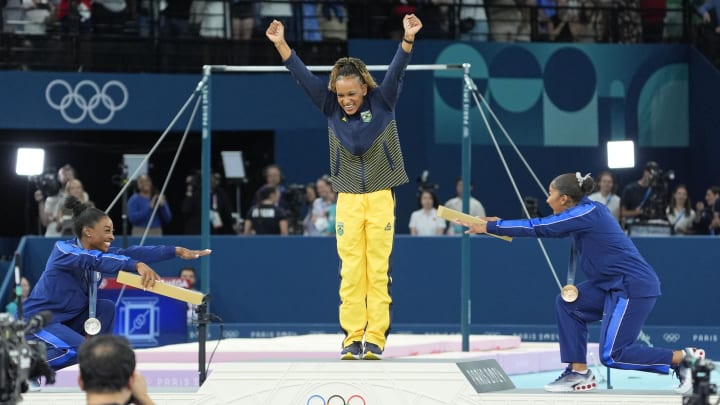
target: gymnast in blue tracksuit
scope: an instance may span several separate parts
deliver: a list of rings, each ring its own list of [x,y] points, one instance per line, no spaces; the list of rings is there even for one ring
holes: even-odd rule
[[[467,233],[487,233],[516,237],[569,237],[577,265],[584,273],[586,280],[576,285],[580,295],[574,302],[565,302],[559,295],[556,300],[556,312],[558,324],[561,361],[570,365],[559,379],[545,387],[549,391],[556,392],[586,390],[595,388],[594,378],[586,363],[588,323],[602,320],[599,342],[601,362],[608,367],[668,374],[671,369],[676,371],[681,381],[678,391],[692,389],[689,370],[681,366],[685,355],[704,356],[704,351],[696,349],[673,350],[636,344],[636,340],[661,291],[658,276],[623,231],[606,206],[588,199],[586,195],[593,191],[595,181],[588,175],[565,173],[551,181],[547,202],[555,213],[548,217],[519,220],[503,220],[496,217],[484,218],[489,222],[481,224],[460,223],[470,228]]]
[[[136,271],[141,275],[143,286],[150,287],[160,278],[156,272],[146,264],[175,258],[192,259],[209,254],[209,250],[190,250],[182,247],[164,246],[135,246],[124,249],[109,247],[114,239],[112,222],[108,215],[99,209],[80,203],[75,197],[68,197],[65,207],[73,210],[73,229],[76,239],[56,242],[41,277],[24,304],[24,316],[29,318],[45,310],[52,311],[52,319],[44,328],[27,339],[43,341],[47,348],[47,359],[51,367],[56,370],[75,364],[78,348],[85,339],[84,323],[89,318],[89,290],[97,272],[107,275],[115,275],[121,270]],[[115,309],[113,300],[97,300],[96,317],[101,323],[101,334],[112,333]]]

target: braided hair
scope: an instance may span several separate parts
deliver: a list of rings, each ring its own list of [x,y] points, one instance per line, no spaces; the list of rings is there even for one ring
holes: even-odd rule
[[[332,92],[336,92],[336,82],[342,78],[354,76],[357,77],[361,84],[366,84],[370,90],[379,87],[371,75],[363,61],[357,58],[351,57],[344,57],[337,60],[330,73],[329,83],[328,87]]]

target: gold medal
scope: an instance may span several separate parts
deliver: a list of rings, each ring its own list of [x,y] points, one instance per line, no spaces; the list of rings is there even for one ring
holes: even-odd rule
[[[574,302],[578,297],[579,293],[577,287],[571,284],[569,284],[564,286],[561,290],[561,296],[564,301],[570,303],[570,302]]]

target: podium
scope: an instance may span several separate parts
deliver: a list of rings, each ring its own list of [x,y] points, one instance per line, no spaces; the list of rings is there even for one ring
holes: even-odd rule
[[[115,279],[106,278],[101,281],[98,291],[98,298],[111,300],[116,302],[116,309],[113,334],[125,336],[135,348],[146,348],[187,342],[188,330],[187,319],[188,303],[129,286],[122,290],[123,285]],[[180,286],[186,281],[175,278],[162,279],[166,284]]]

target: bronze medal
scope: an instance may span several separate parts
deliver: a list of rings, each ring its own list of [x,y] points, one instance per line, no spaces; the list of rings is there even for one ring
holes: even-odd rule
[[[570,302],[574,302],[578,297],[579,293],[577,287],[571,284],[568,284],[563,287],[561,291],[561,296],[564,301],[570,303]]]

